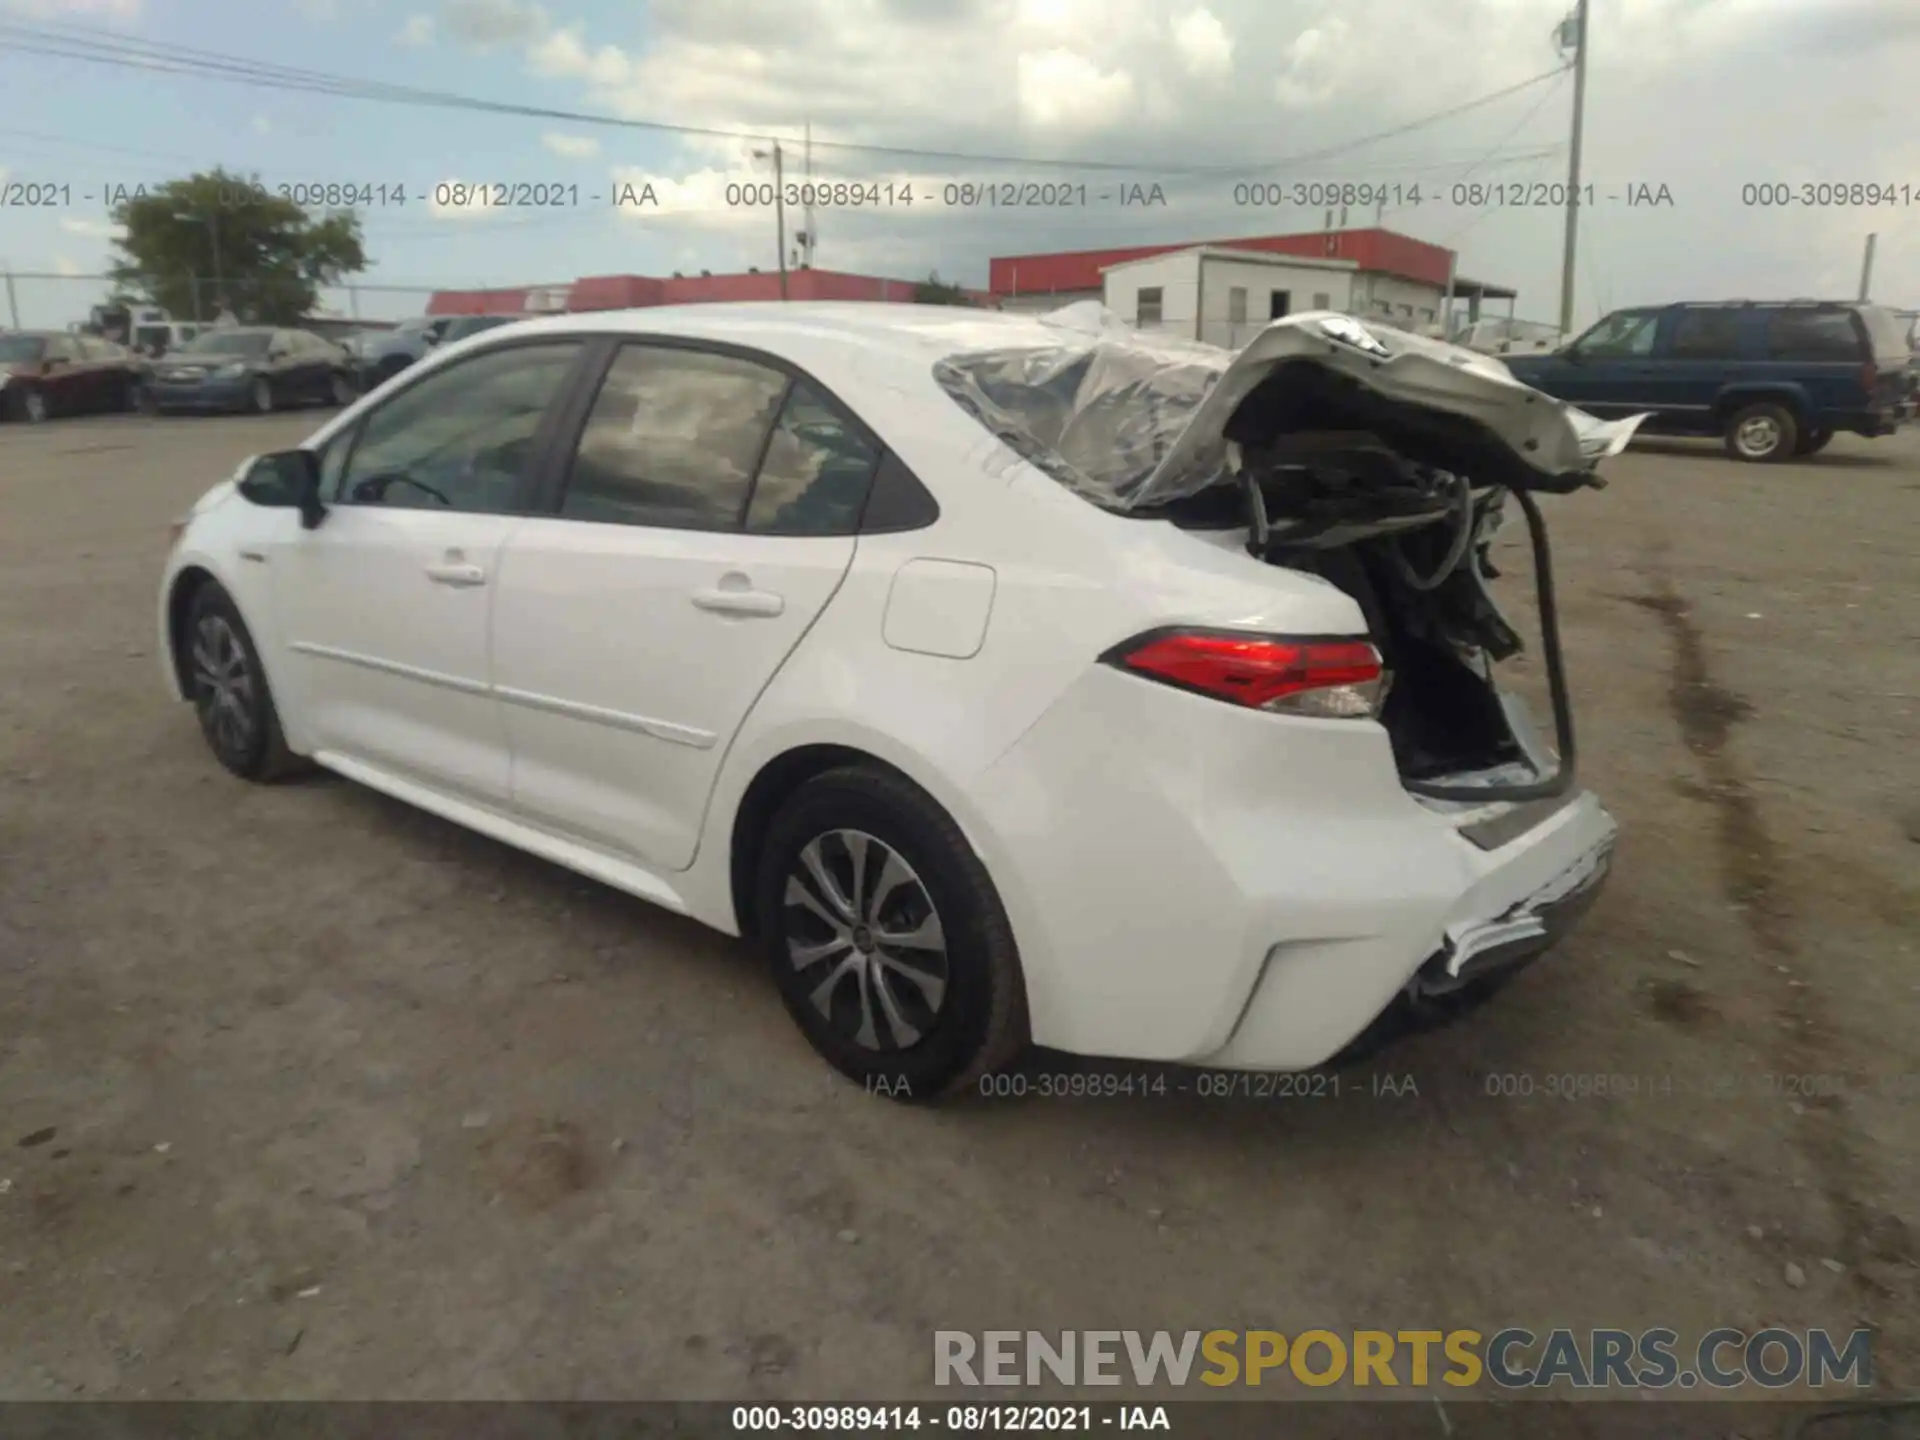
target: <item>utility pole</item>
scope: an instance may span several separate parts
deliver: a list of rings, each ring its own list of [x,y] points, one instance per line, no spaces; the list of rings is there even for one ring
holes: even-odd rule
[[[1871,280],[1876,248],[1877,233],[1869,233],[1866,239],[1858,298],[1863,303],[1869,300]]]
[[[803,268],[812,270],[816,237],[816,222],[812,205],[812,184],[810,119],[805,122],[803,142],[803,166],[804,172],[803,197],[805,232],[799,239]]]
[[[1574,52],[1574,87],[1569,148],[1569,166],[1559,324],[1562,336],[1572,332],[1585,90],[1587,70],[1588,0],[1575,0],[1575,11],[1571,21]],[[1564,22],[1560,33],[1564,39],[1568,25]]]
[[[756,158],[770,157],[773,162],[779,272],[780,298],[784,301],[788,299],[788,266],[786,249],[784,209],[784,173],[782,148],[777,140],[772,142],[770,151],[755,151]]]

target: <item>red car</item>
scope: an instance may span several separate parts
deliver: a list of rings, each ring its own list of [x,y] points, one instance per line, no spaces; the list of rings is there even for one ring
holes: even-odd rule
[[[147,370],[141,358],[124,347],[99,338],[56,331],[14,331],[0,334],[0,417],[37,423],[53,416],[138,409]]]

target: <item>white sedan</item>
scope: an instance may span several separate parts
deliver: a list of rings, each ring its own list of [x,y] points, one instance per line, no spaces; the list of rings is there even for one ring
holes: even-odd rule
[[[736,304],[574,315],[514,324],[448,347],[344,410],[298,449],[252,459],[179,522],[157,615],[173,696],[192,702],[217,760],[252,781],[313,763],[758,945],[804,1036],[833,1066],[877,1091],[923,1099],[980,1086],[1031,1042],[1082,1054],[1244,1069],[1313,1068],[1368,1040],[1395,1017],[1459,1009],[1546,948],[1593,896],[1607,870],[1615,823],[1578,782],[1537,491],[1576,492],[1632,430],[1573,412],[1465,350],[1326,314],[1280,320],[1237,354],[1133,333],[1083,306],[1044,317],[882,304]],[[1542,742],[1493,669],[1520,644],[1487,593],[1486,541],[1512,501],[1534,531],[1556,746]]]

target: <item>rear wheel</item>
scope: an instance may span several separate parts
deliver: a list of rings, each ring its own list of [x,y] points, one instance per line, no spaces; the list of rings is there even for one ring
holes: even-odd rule
[[[190,694],[205,740],[223,766],[243,779],[269,782],[301,769],[301,762],[288,749],[255,642],[229,594],[215,581],[204,582],[191,601],[184,637]]]
[[[1742,407],[1731,416],[1726,431],[1726,444],[1730,454],[1744,462],[1773,463],[1792,457],[1798,442],[1798,426],[1791,412],[1777,403],[1761,402]]]
[[[1802,436],[1796,447],[1796,453],[1802,455],[1814,454],[1826,447],[1833,437],[1834,431],[1830,429],[1822,429],[1812,431]]]
[[[787,1008],[813,1047],[840,1072],[891,1098],[920,1102],[960,1093],[1014,1059],[1028,1042],[1024,988],[1010,924],[985,868],[953,821],[926,793],[893,772],[856,765],[828,772],[805,783],[773,817],[759,859],[755,912],[759,938]]]

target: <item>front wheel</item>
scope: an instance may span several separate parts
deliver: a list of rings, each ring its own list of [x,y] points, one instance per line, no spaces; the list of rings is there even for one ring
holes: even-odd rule
[[[1826,447],[1834,436],[1834,431],[1830,429],[1820,429],[1811,432],[1803,436],[1796,447],[1796,453],[1800,455],[1809,455],[1817,453]]]
[[[232,598],[219,583],[209,580],[192,597],[183,643],[186,648],[188,688],[205,741],[221,764],[236,776],[253,781],[272,781],[301,767],[288,748],[257,648]]]
[[[754,912],[759,940],[788,1010],[812,1046],[841,1073],[888,1098],[922,1102],[960,1093],[1013,1060],[1028,1042],[1024,986],[1011,926],[986,870],[950,816],[928,795],[903,777],[876,767],[854,766],[829,771],[805,783],[774,816],[759,858]]]
[[[1730,453],[1739,460],[1757,463],[1775,463],[1792,457],[1798,443],[1798,426],[1792,413],[1783,406],[1768,401],[1744,406],[1730,417],[1726,433],[1726,444]]]
[[[271,383],[264,377],[258,377],[253,381],[250,391],[250,402],[255,412],[261,414],[270,414],[276,409],[276,399]]]

